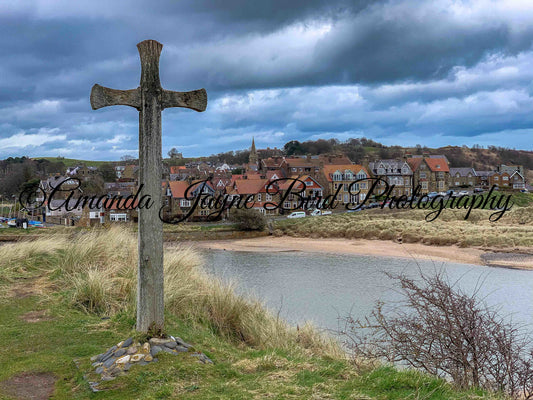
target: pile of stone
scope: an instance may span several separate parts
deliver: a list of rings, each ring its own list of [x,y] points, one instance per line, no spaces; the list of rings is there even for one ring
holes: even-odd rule
[[[166,353],[176,355],[182,353],[187,353],[196,358],[203,363],[213,363],[205,354],[194,351],[191,345],[183,341],[181,338],[171,336],[167,338],[152,338],[147,342],[141,344],[138,342],[133,343],[133,338],[129,338],[108,349],[105,353],[100,354],[91,358],[96,373],[101,375],[101,380],[106,381],[111,380],[125,373],[134,365],[147,365],[148,363],[157,362],[158,360],[155,356],[159,353]]]

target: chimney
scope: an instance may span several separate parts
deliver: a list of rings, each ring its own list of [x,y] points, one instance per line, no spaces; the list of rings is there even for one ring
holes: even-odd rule
[[[363,167],[365,167],[365,169],[369,170],[369,156],[367,155],[366,154],[363,158],[362,164],[363,162]]]
[[[308,153],[306,156],[306,159],[309,163],[311,160],[311,155]]]

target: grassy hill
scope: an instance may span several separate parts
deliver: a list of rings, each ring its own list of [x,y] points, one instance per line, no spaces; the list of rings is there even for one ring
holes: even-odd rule
[[[100,167],[101,165],[109,162],[114,163],[113,161],[96,161],[84,160],[74,159],[59,157],[35,157],[34,160],[42,159],[47,160],[51,162],[62,162],[67,167],[72,167],[80,164],[84,164],[88,166]]]

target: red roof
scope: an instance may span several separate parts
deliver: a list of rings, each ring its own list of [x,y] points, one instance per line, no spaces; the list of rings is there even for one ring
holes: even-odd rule
[[[173,174],[178,174],[179,172],[187,169],[185,166],[171,166],[170,169],[170,173]]]
[[[185,198],[185,193],[186,189],[190,186],[188,182],[186,181],[170,181],[169,184],[173,198]]]
[[[246,179],[235,180],[234,185],[236,190],[238,194],[256,194],[261,191],[265,184],[266,180],[254,179],[250,180]]]
[[[422,157],[418,157],[414,158],[409,158],[408,157],[407,162],[413,172],[417,170],[421,163],[422,163],[423,159]]]
[[[425,158],[424,160],[432,172],[433,171],[440,171],[449,172],[449,167],[447,162],[446,159],[442,158]]]

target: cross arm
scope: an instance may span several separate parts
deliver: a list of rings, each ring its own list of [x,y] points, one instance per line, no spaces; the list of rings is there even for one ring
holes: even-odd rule
[[[112,89],[95,84],[92,88],[90,97],[91,109],[96,110],[103,107],[118,105],[125,105],[140,109],[141,105],[141,93],[139,88],[128,90],[118,90]]]
[[[178,92],[166,90],[163,90],[162,97],[162,108],[180,107],[189,108],[199,112],[205,111],[207,104],[207,94],[205,89],[194,90],[196,91],[182,92]]]

